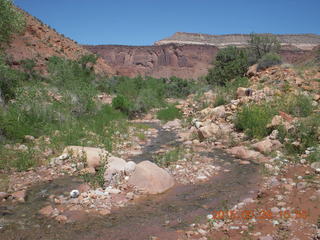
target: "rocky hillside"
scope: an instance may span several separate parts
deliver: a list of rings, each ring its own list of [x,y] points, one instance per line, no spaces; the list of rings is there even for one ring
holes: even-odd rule
[[[218,35],[200,34],[190,33],[178,32],[168,38],[155,42],[155,45],[163,45],[172,43],[179,44],[186,44],[209,45],[213,45],[219,48],[225,47],[230,45],[235,46],[244,47],[248,45],[247,43],[250,38],[250,34],[234,34]],[[282,45],[289,45],[304,50],[310,50],[316,46],[320,44],[320,36],[316,34],[279,34],[275,35],[281,44]]]
[[[79,57],[91,53],[85,49],[74,41],[56,32],[56,31],[27,13],[23,12],[26,19],[26,28],[24,33],[15,36],[9,47],[5,50],[7,55],[10,56],[10,61],[15,67],[19,67],[21,60],[30,59],[34,60],[36,63],[36,69],[42,73],[46,73],[46,62],[50,56],[58,56],[74,60],[79,58]],[[111,67],[106,64],[102,58],[99,58],[95,66],[95,72],[103,74],[112,74],[114,73]]]

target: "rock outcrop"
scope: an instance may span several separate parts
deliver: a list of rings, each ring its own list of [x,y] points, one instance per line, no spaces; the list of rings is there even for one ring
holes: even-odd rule
[[[218,51],[218,48],[214,46],[186,45],[181,46],[173,44],[157,46],[123,46],[111,45],[83,46],[88,50],[103,57],[106,62],[114,69],[117,75],[123,75],[133,77],[138,75],[149,76],[160,78],[164,77],[165,78],[173,76],[189,79],[205,75],[214,57]]]

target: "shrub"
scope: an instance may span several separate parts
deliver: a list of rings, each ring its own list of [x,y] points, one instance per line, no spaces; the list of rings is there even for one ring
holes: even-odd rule
[[[320,126],[319,115],[315,114],[303,119],[299,120],[296,124],[293,130],[286,132],[286,138],[289,139],[285,143],[286,150],[290,153],[302,153],[308,148],[317,146],[319,144],[320,134]],[[297,140],[299,143],[298,145],[292,143],[296,142]]]
[[[22,32],[25,26],[25,20],[23,16],[14,6],[11,0],[0,0],[0,47],[2,47],[6,44],[9,43],[13,34]]]
[[[167,79],[165,85],[166,97],[177,98],[184,98],[193,93],[193,90],[195,86],[195,83],[190,80],[189,81],[187,80],[175,77],[171,77],[170,79]]]
[[[175,148],[175,149],[169,151],[162,155],[158,156],[157,156],[155,160],[158,165],[163,167],[167,167],[172,163],[177,161],[183,157],[184,153],[183,149],[179,148]]]
[[[265,55],[272,52],[277,53],[280,49],[280,43],[277,39],[276,36],[269,34],[258,34],[252,33],[250,36],[250,40],[248,41],[249,45],[249,60],[250,64],[251,64],[255,63]]]
[[[6,101],[7,101],[15,97],[15,91],[18,86],[19,86],[20,82],[26,80],[28,76],[24,73],[17,70],[12,69],[7,65],[5,63],[4,59],[0,55],[0,98],[2,97]]]
[[[239,113],[238,111],[235,121],[235,125],[238,130],[240,130],[245,131],[245,132],[249,137],[254,138],[262,138],[268,135],[271,132],[266,128],[267,124],[271,121],[273,116],[275,113],[271,106],[270,107],[267,103],[262,105],[248,105],[243,107]]]
[[[111,81],[107,87],[109,93],[115,93],[122,96],[121,98],[125,98],[127,100],[122,103],[130,103],[129,105],[125,105],[127,109],[123,109],[126,114],[132,116],[146,112],[152,108],[164,106],[165,91],[165,87],[164,80],[160,79],[156,79],[148,77],[144,79],[141,77],[132,78],[124,77],[118,78],[112,78]]]
[[[237,77],[242,77],[247,70],[248,66],[247,56],[245,51],[232,46],[226,48],[219,51],[216,57],[213,68],[209,69],[209,74],[205,77],[209,84],[220,85],[224,86],[228,82]]]
[[[281,58],[278,54],[274,53],[266,53],[260,60],[259,58],[258,65],[258,70],[262,70],[272,66],[281,64],[282,62]]]
[[[307,160],[312,163],[313,162],[315,162],[320,161],[320,145],[313,147],[312,148],[310,151],[311,153],[308,155]]]
[[[160,120],[169,121],[173,120],[177,118],[180,119],[182,118],[182,114],[180,110],[175,107],[175,106],[172,105],[168,107],[159,111],[158,110],[157,117]]]
[[[69,60],[54,56],[49,58],[48,66],[49,74],[50,74],[48,80],[51,85],[56,87],[61,94],[65,96],[64,102],[69,105],[71,112],[76,115],[80,115],[84,114],[89,113],[95,110],[93,98],[97,95],[97,90],[93,84],[96,77],[92,70],[82,65],[75,61]]]
[[[125,96],[121,95],[117,95],[112,101],[112,105],[114,109],[119,110],[127,115],[129,115],[131,114],[132,104]]]
[[[280,110],[281,110],[292,115],[296,117],[306,117],[310,115],[313,111],[314,108],[312,104],[312,98],[308,96],[303,94],[298,94],[300,95],[293,95],[285,96],[287,97],[281,99],[280,104]]]

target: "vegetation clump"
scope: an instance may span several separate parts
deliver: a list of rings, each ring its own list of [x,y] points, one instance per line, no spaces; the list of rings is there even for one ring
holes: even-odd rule
[[[275,53],[270,52],[260,57],[262,58],[258,60],[258,65],[257,69],[259,70],[263,70],[272,66],[278,65],[282,63],[281,56]]]
[[[246,72],[248,67],[248,63],[247,54],[245,50],[237,48],[233,46],[230,46],[226,48],[219,51],[215,59],[213,68],[209,69],[209,74],[205,77],[209,84],[213,85],[217,85],[224,86],[233,79],[244,76]]]
[[[166,108],[159,111],[158,110],[157,117],[160,120],[166,121],[170,121],[176,119],[181,119],[182,117],[182,113],[179,109],[172,105],[171,105]]]
[[[235,125],[237,129],[243,131],[251,138],[262,138],[266,136],[270,133],[270,130],[266,127],[267,125],[275,114],[274,110],[272,109],[270,105],[266,104],[250,104],[252,105],[247,105],[242,108],[238,113],[235,120]]]
[[[20,33],[24,30],[25,26],[25,20],[23,15],[13,4],[11,0],[0,0],[0,48],[3,48],[5,45],[9,43],[13,35],[13,34]]]

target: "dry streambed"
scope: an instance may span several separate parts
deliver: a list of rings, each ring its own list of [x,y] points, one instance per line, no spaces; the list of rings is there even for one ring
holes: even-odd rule
[[[214,177],[209,178],[205,181],[197,181],[193,184],[181,184],[179,179],[174,187],[162,194],[149,196],[145,195],[135,200],[130,201],[126,206],[115,206],[110,213],[108,211],[105,216],[89,211],[81,211],[77,206],[64,211],[59,202],[53,206],[54,211],[61,211],[59,219],[44,217],[47,204],[52,202],[52,195],[67,199],[71,190],[83,185],[83,181],[76,177],[64,177],[36,185],[27,190],[27,202],[19,204],[12,204],[6,202],[0,206],[0,233],[1,239],[122,239],[148,239],[157,237],[161,239],[178,239],[179,230],[188,228],[191,223],[206,221],[206,217],[211,211],[229,207],[248,197],[253,196],[258,188],[258,164],[239,164],[238,160],[217,149],[210,149],[204,145],[194,156],[205,159],[207,165],[211,161],[212,165],[221,171],[216,172]],[[163,129],[160,125],[154,123],[150,126],[156,128],[158,132],[147,145],[141,149],[142,153],[134,156],[129,159],[138,162],[145,160],[152,160],[155,153],[162,149],[164,145],[168,147],[177,147],[179,143],[174,132]],[[121,194],[111,193],[115,201],[120,201]],[[194,165],[201,165],[202,161],[193,161]],[[44,215],[39,213],[42,209]],[[52,208],[47,211],[52,212]]]

